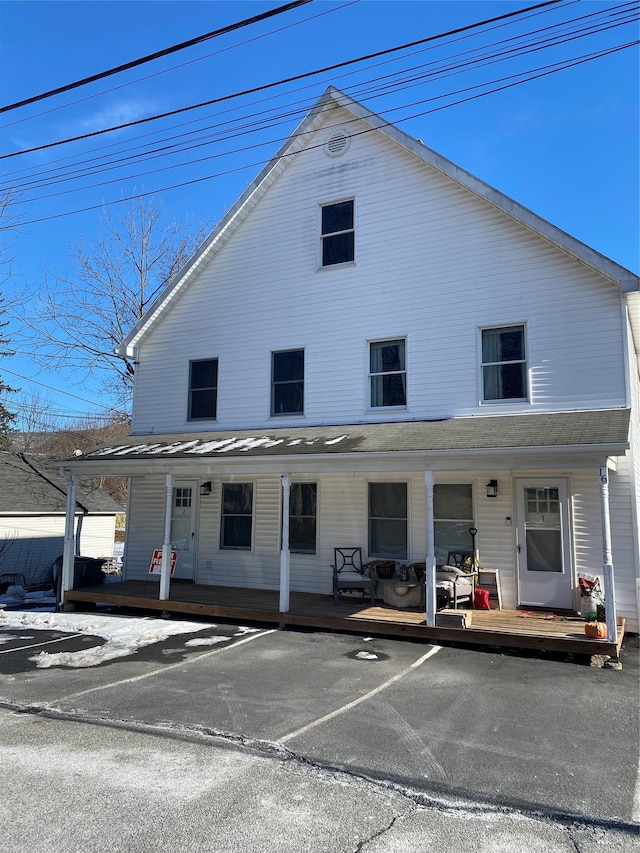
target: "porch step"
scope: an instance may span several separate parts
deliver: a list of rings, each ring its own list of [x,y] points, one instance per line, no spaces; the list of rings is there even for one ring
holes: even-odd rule
[[[436,612],[436,627],[449,628],[465,629],[471,626],[472,618],[473,615],[471,611],[463,610],[449,609]]]
[[[499,570],[487,568],[478,568],[478,586],[483,589],[489,591],[489,599],[490,609],[502,610],[502,603],[499,576]]]

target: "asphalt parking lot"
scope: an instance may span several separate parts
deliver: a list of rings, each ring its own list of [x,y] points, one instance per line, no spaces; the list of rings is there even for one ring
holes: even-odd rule
[[[196,631],[153,642],[129,655],[98,666],[37,669],[33,658],[39,653],[79,652],[106,644],[103,638],[57,631],[3,629],[0,635],[0,700],[5,708],[52,709],[73,719],[135,721],[180,731],[203,730],[264,748],[283,747],[319,766],[333,768],[439,795],[477,799],[528,812],[545,811],[607,821],[629,822],[638,819],[638,638],[625,643],[622,671],[595,669],[569,662],[349,635],[242,628],[236,625],[198,623]],[[162,621],[149,618],[149,630]]]

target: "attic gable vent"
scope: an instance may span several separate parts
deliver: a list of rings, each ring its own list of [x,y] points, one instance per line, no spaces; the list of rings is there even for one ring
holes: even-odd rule
[[[348,149],[350,142],[350,136],[340,129],[332,134],[325,146],[325,152],[328,156],[335,157],[341,156]]]

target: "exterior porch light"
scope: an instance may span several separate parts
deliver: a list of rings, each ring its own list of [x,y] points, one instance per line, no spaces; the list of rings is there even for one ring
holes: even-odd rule
[[[200,484],[200,488],[199,490],[201,496],[208,496],[211,492],[211,482],[207,481]]]
[[[492,478],[486,485],[486,497],[494,498],[498,496],[498,481]]]

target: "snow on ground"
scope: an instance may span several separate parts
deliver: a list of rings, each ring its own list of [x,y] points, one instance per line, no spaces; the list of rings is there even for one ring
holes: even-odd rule
[[[43,651],[30,658],[38,668],[49,668],[55,666],[78,668],[96,666],[108,661],[134,654],[139,649],[181,634],[191,634],[215,628],[215,625],[198,622],[166,620],[147,617],[113,616],[90,613],[57,613],[10,611],[0,611],[0,629],[20,629],[32,632],[39,630],[58,631],[65,633],[97,636],[106,640],[105,644],[74,652],[51,653]],[[228,640],[230,636],[216,636],[185,642],[186,646],[211,645]],[[260,630],[255,628],[239,627],[233,636],[237,637]]]

